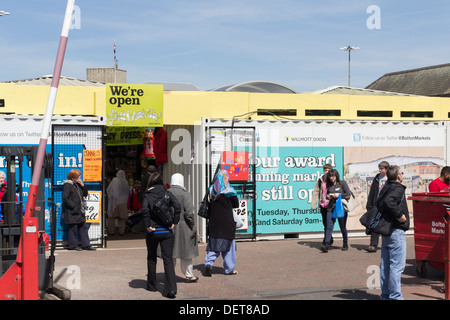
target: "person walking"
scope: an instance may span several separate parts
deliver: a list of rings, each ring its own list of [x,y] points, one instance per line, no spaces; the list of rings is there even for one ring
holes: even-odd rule
[[[376,202],[381,191],[387,180],[387,176],[386,174],[388,166],[389,168],[389,163],[386,161],[381,161],[378,166],[379,172],[374,178],[371,185],[366,206],[368,212],[372,207],[376,205]],[[376,252],[378,247],[380,235],[376,233],[372,232],[370,235],[370,243],[366,250],[367,252],[372,253]]]
[[[379,197],[380,200],[377,205],[381,213],[385,216],[388,221],[392,221],[393,227],[393,231],[391,235],[387,236],[382,235],[380,271],[381,299],[402,300],[403,298],[401,290],[401,275],[404,270],[406,262],[406,240],[405,233],[409,228],[409,214],[405,194],[406,187],[402,185],[403,179],[403,173],[399,166],[389,166],[387,170],[388,181],[381,191]]]
[[[323,167],[323,174],[317,181],[315,185],[312,193],[311,208],[312,210],[316,210],[318,204],[319,204],[320,212],[322,216],[322,221],[324,228],[324,236],[322,244],[325,244],[326,231],[327,225],[327,208],[329,200],[326,198],[327,192],[326,180],[326,176],[329,171],[333,169],[332,164],[325,164]],[[333,239],[331,236],[330,243],[331,244],[333,243]]]
[[[345,181],[340,179],[338,171],[332,168],[327,174],[326,178],[327,190],[327,194],[326,196],[329,201],[327,208],[327,215],[326,219],[327,223],[325,241],[320,247],[321,251],[327,252],[331,246],[331,238],[334,226],[335,221],[332,217],[334,209],[336,205],[336,201],[340,194],[342,199],[348,199],[351,195],[350,189]],[[348,211],[345,211],[344,217],[337,219],[340,227],[343,238],[343,243],[342,250],[348,250],[348,233],[346,227],[346,223],[348,215]]]
[[[147,276],[147,290],[152,291],[157,291],[156,273],[157,253],[158,244],[160,245],[164,268],[165,275],[163,295],[169,298],[176,298],[177,289],[173,258],[174,237],[173,230],[175,225],[179,223],[181,208],[180,204],[172,193],[166,190],[160,174],[155,172],[150,175],[147,187],[147,191],[144,193],[141,212],[146,230],[147,262],[148,273]],[[155,203],[167,194],[169,198],[169,205],[173,210],[173,222],[170,226],[165,224],[161,221],[153,210]]]
[[[69,173],[66,180],[62,181],[64,182],[62,198],[63,202],[63,214],[64,222],[68,227],[68,250],[93,250],[97,250],[91,246],[88,231],[88,225],[86,224],[85,211],[85,204],[83,198],[88,195],[88,191],[81,178],[81,171],[73,168]],[[77,233],[79,233],[81,241],[81,249],[78,245]]]
[[[205,271],[204,276],[208,277],[212,276],[211,269],[216,259],[222,254],[225,274],[230,275],[234,275],[238,273],[235,269],[236,263],[236,244],[235,240],[236,224],[233,215],[233,208],[239,208],[239,202],[236,192],[229,182],[229,177],[227,171],[221,169],[216,175],[211,186],[209,188],[209,192],[211,197],[210,206],[209,229],[209,237],[206,250],[208,251],[205,258]]]
[[[118,221],[119,231],[119,235],[124,235],[125,231],[126,223],[128,216],[128,210],[127,205],[129,197],[129,184],[126,178],[125,172],[123,170],[119,170],[116,174],[116,177],[112,180],[107,189],[108,201],[108,206],[107,213],[108,217],[107,224],[107,233],[111,235],[115,234],[115,226],[116,220]]]
[[[185,190],[183,175],[176,173],[171,176],[171,186],[169,190],[177,199],[181,207],[181,211],[179,224],[174,227],[174,247],[173,252],[174,264],[176,267],[176,258],[180,259],[180,268],[186,279],[186,282],[190,283],[198,281],[198,277],[194,276],[193,271],[193,259],[199,255],[198,250],[197,238],[196,219],[194,212],[192,201],[192,197],[189,192]]]

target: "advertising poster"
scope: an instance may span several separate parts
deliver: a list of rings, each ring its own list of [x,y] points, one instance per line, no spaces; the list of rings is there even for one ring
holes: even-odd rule
[[[106,104],[107,126],[140,127],[163,127],[163,95],[164,97],[163,85],[127,84],[106,84]]]
[[[330,163],[339,173],[341,178],[347,182],[354,196],[350,198],[347,230],[364,230],[358,220],[366,211],[367,198],[373,178],[378,172],[378,163],[384,160],[391,164],[400,166],[405,174],[403,183],[406,187],[406,197],[415,192],[426,192],[429,182],[438,177],[444,162],[445,128],[437,126],[397,126],[391,125],[367,126],[343,125],[337,124],[322,126],[301,126],[293,124],[281,126],[259,126],[256,130],[256,154],[255,158],[256,178],[256,220],[250,215],[248,232],[252,232],[252,225],[256,223],[256,233],[261,234],[316,232],[323,231],[322,217],[319,210],[311,210],[311,197],[316,182],[323,172],[322,168],[325,163]],[[408,200],[408,206],[410,210],[411,226],[413,226],[412,203]],[[235,144],[235,148],[239,150],[245,149],[244,145]],[[334,230],[339,230],[337,222]]]

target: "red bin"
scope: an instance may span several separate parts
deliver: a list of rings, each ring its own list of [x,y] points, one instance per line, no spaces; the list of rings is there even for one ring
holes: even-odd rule
[[[446,224],[444,217],[450,208],[450,193],[414,193],[407,199],[413,201],[414,233],[416,265],[416,272],[421,277],[426,277],[426,262],[432,267],[441,270],[445,270],[447,239],[445,234]]]

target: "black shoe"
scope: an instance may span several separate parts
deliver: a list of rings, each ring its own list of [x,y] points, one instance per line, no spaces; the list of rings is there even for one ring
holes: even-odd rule
[[[348,250],[348,244],[349,243],[345,242],[343,244],[343,248],[342,246],[341,250],[346,251]]]
[[[377,251],[377,247],[375,246],[369,245],[371,246],[368,246],[365,250],[370,253],[375,253]]]
[[[176,293],[173,291],[169,291],[171,292],[167,293],[166,297],[173,299],[176,297]]]
[[[329,246],[326,242],[325,244],[321,244],[320,249],[322,252],[327,253],[329,248]]]
[[[83,249],[79,247],[74,247],[72,248],[67,248],[67,250],[81,251]]]
[[[96,248],[89,246],[85,247],[82,247],[82,250],[93,251],[97,250],[96,249]]]
[[[209,277],[211,277],[212,276],[211,271],[211,267],[210,265],[206,265],[204,276]]]

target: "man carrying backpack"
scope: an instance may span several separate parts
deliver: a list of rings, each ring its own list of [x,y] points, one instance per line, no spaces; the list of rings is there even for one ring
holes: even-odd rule
[[[172,231],[175,225],[179,223],[180,217],[181,207],[174,195],[165,189],[161,175],[155,171],[149,178],[147,188],[143,196],[142,207],[141,211],[146,231],[147,259],[148,274],[147,277],[147,290],[152,291],[157,291],[156,272],[157,250],[159,244],[161,249],[162,258],[164,262],[165,280],[163,295],[170,298],[175,298],[177,291],[174,263],[172,258],[173,254],[174,236]]]

